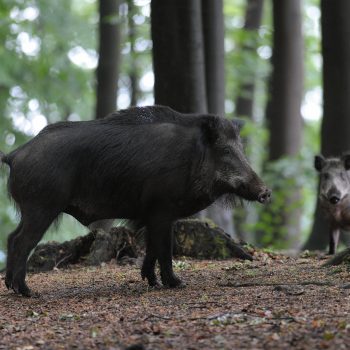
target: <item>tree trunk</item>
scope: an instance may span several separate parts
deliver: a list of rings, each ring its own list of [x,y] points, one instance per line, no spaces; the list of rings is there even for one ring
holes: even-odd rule
[[[204,43],[205,65],[206,87],[208,107],[208,112],[224,117],[225,115],[225,86],[224,37],[223,0],[203,0],[202,3],[203,33]]]
[[[102,118],[116,110],[116,103],[118,83],[118,74],[120,55],[120,39],[119,16],[119,0],[99,0],[99,57],[97,71],[96,107],[96,118]]]
[[[302,130],[302,120],[300,111],[303,93],[303,46],[301,5],[300,0],[273,0],[273,23],[274,27],[272,63],[273,69],[271,80],[271,94],[266,113],[270,133],[269,146],[269,161],[273,162],[287,156],[292,157],[297,155],[300,151]],[[272,238],[274,241],[281,240],[288,242],[288,247],[295,248],[299,245],[300,229],[300,208],[292,208],[300,198],[300,191],[296,189],[288,193],[288,182],[287,181],[279,188],[275,188],[275,193],[282,197],[283,207],[270,207],[272,217],[278,217],[280,223],[273,224],[273,234]]]
[[[127,0],[128,6],[128,24],[129,22],[128,34],[130,45],[130,61],[131,59],[129,71],[130,87],[130,106],[136,106],[138,99],[139,95],[139,91],[138,87],[139,79],[137,63],[137,54],[135,48],[136,34],[136,28],[135,23],[133,18],[136,14],[134,0]]]
[[[277,160],[284,156],[296,156],[300,150],[302,130],[302,122],[300,110],[303,93],[303,45],[301,15],[301,7],[300,0],[286,0],[282,2],[279,0],[273,0],[273,20],[274,24],[273,53],[272,62],[273,66],[272,81],[272,93],[268,117],[270,133],[269,154],[269,161]]]
[[[206,81],[206,88],[208,112],[223,117],[225,116],[225,88],[224,37],[223,0],[203,0],[202,5],[203,34],[204,40],[205,67]],[[202,212],[200,216],[209,218],[233,237],[234,234],[233,219],[233,214],[232,210],[222,208],[214,204]]]
[[[347,16],[350,12],[350,1],[344,0],[333,1],[331,0],[321,0],[321,7],[322,47],[323,63],[323,102],[324,109],[321,133],[321,153],[325,156],[337,156],[350,149],[350,72],[350,43],[349,39],[350,35],[350,23]],[[325,249],[328,244],[328,226],[322,212],[319,207],[318,201],[315,216],[312,232],[304,247],[306,249]]]
[[[153,44],[153,63],[155,79],[154,87],[155,103],[169,106],[180,112],[189,113],[193,112],[202,113],[207,113],[207,103],[205,77],[205,68],[201,12],[201,0],[152,0],[151,5],[151,29]]]
[[[240,92],[236,102],[236,111],[235,115],[238,117],[246,117],[253,120],[253,109],[254,101],[255,83],[256,73],[257,67],[251,67],[251,71],[248,76],[243,78],[244,83],[240,87]],[[258,29],[260,28],[263,10],[264,0],[247,0],[247,4],[245,18],[244,30],[251,33],[253,37],[258,37]],[[257,40],[251,40],[252,44],[248,45],[244,44],[241,50],[250,52],[250,55],[256,55],[257,46],[258,46]]]

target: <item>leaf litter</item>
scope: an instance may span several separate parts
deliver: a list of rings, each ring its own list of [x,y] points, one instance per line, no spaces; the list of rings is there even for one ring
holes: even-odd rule
[[[350,283],[350,273],[346,267],[320,267],[325,260],[318,255],[308,254],[295,258],[269,252],[256,251],[252,262],[233,260],[223,261],[180,259],[174,263],[175,270],[184,280],[188,287],[181,289],[149,288],[140,277],[138,266],[120,266],[113,261],[96,268],[78,267],[59,269],[48,273],[28,274],[28,284],[41,295],[30,299],[17,296],[5,289],[3,281],[0,286],[0,349],[28,350],[49,349],[203,349],[347,349],[350,342],[350,290],[341,287]]]

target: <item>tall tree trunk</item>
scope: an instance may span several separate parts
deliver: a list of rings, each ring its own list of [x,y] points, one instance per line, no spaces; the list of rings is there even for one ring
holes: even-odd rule
[[[249,75],[243,78],[244,83],[240,87],[240,92],[237,99],[236,104],[236,109],[235,114],[239,117],[247,117],[253,120],[253,109],[254,101],[255,83],[256,73],[257,67],[251,67],[251,71]],[[245,19],[244,30],[257,37],[258,35],[258,29],[260,28],[261,24],[263,9],[264,0],[247,0]],[[256,53],[258,43],[257,40],[249,40],[250,44],[244,43],[241,51],[247,51],[251,55],[257,54]]]
[[[178,111],[188,113],[192,112],[207,113],[207,103],[205,77],[205,66],[203,44],[202,24],[201,13],[201,0],[152,0],[151,5],[151,28],[153,44],[153,63],[155,78],[154,91],[156,104],[168,105]]]
[[[120,55],[120,39],[119,16],[119,0],[99,0],[99,57],[97,71],[96,107],[96,118],[102,118],[112,112],[116,109],[116,103],[118,83],[118,74]]]
[[[136,28],[134,18],[136,14],[134,0],[127,0],[128,6],[128,25],[129,23],[128,33],[130,45],[130,61],[131,59],[129,71],[130,87],[130,105],[133,106],[137,105],[139,93],[138,85],[139,81],[138,69],[137,64],[137,54],[135,49],[136,35]]]
[[[302,130],[302,121],[300,110],[303,93],[303,44],[300,0],[273,0],[273,20],[274,24],[273,53],[272,62],[273,66],[272,81],[272,93],[268,117],[270,133],[269,154],[269,161],[277,160],[284,156],[296,156],[300,150]]]
[[[202,7],[203,34],[204,40],[205,67],[206,81],[206,88],[208,112],[214,114],[225,117],[225,89],[224,34],[223,0],[202,0]],[[233,214],[232,210],[222,208],[214,204],[201,213],[202,216],[209,218],[231,235],[234,235],[233,218]]]
[[[223,0],[203,0],[202,3],[203,32],[204,44],[205,64],[206,86],[208,108],[208,112],[219,115],[223,117],[225,116],[225,64],[224,60],[225,56],[224,47],[224,29],[223,6]]]
[[[251,56],[257,56],[258,41],[259,39],[258,31],[261,25],[263,10],[264,0],[247,0],[245,18],[244,30],[249,34],[248,43],[244,42],[242,48],[241,48],[243,55],[249,54]],[[253,120],[253,114],[256,77],[258,67],[255,65],[250,67],[250,70],[246,76],[242,77],[242,83],[239,89],[239,94],[236,101],[235,115],[240,118],[243,117]],[[253,241],[252,237],[249,238],[244,227],[248,219],[249,213],[254,215],[252,208],[237,207],[234,212],[235,235],[244,241]],[[250,139],[246,138],[245,142],[246,144],[250,143]]]
[[[269,147],[269,161],[275,161],[287,156],[295,156],[300,152],[302,129],[302,120],[300,111],[303,93],[303,46],[301,5],[300,0],[273,0],[273,23],[274,27],[272,60],[273,70],[271,80],[271,94],[266,113],[270,132]],[[283,197],[284,206],[280,208],[271,216],[279,216],[280,223],[275,225],[273,235],[276,239],[282,239],[289,243],[289,247],[298,247],[300,234],[300,208],[292,208],[294,203],[299,200],[300,194],[297,189],[292,193],[288,193],[288,184],[287,180],[283,188],[276,189]]]
[[[350,22],[348,18],[350,11],[350,1],[344,0],[321,0],[321,7],[322,47],[323,63],[323,102],[324,109],[321,133],[321,153],[325,156],[336,156],[350,150],[350,67]],[[312,232],[304,247],[307,249],[324,249],[328,244],[328,225],[317,201],[315,216]]]

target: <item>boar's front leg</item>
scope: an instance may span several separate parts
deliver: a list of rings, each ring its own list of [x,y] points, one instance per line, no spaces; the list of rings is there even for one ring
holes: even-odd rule
[[[142,279],[147,279],[150,286],[157,286],[159,285],[155,272],[155,267],[157,259],[156,253],[154,249],[155,245],[154,241],[152,241],[156,238],[151,235],[147,229],[146,232],[146,255],[144,259],[141,271],[141,275]]]
[[[339,228],[333,225],[332,225],[330,229],[330,237],[329,250],[329,254],[332,255],[336,252],[339,239],[339,236],[340,232]]]
[[[146,276],[150,284],[155,277],[154,270],[156,259],[158,260],[160,267],[160,274],[163,285],[169,287],[176,287],[182,285],[182,281],[174,274],[172,264],[173,237],[172,226],[172,221],[164,219],[161,215],[153,217],[148,223],[147,228],[147,248],[146,255],[142,269],[143,273],[146,271]]]

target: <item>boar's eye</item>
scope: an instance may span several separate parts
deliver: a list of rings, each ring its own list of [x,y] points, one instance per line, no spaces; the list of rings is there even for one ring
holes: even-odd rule
[[[328,180],[330,177],[328,173],[324,173],[323,172],[322,177],[324,180]]]
[[[223,155],[227,156],[231,154],[232,153],[230,148],[226,147],[222,150]]]

